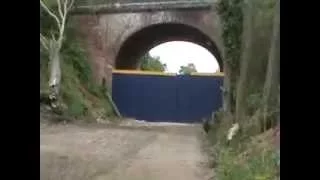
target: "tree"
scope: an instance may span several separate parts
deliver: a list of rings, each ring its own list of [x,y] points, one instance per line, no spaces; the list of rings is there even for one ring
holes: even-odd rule
[[[262,106],[263,114],[263,119],[261,127],[263,131],[267,130],[268,123],[269,124],[268,119],[271,121],[269,125],[273,126],[275,125],[275,120],[276,118],[269,115],[269,114],[274,115],[272,111],[274,107],[277,107],[277,104],[280,99],[279,95],[280,83],[280,0],[278,0],[276,4],[275,13],[273,24],[273,32],[271,40],[271,44],[269,54],[268,64],[265,83],[264,85],[263,100],[263,108]]]
[[[153,57],[148,53],[141,58],[140,63],[140,69],[144,71],[150,71],[163,72],[167,69],[166,64],[162,64],[160,60],[160,57]]]
[[[54,21],[56,25],[57,29],[57,33],[51,32],[51,34],[46,36],[40,32],[40,43],[44,49],[48,52],[49,56],[50,68],[50,73],[49,86],[50,90],[49,97],[52,103],[50,104],[54,107],[57,105],[54,103],[58,98],[59,93],[60,89],[61,76],[60,57],[61,50],[64,38],[66,23],[68,14],[74,4],[74,0],[56,0],[57,11],[55,11],[49,8],[49,3],[52,3],[46,1],[46,3],[42,0],[40,0],[40,5],[41,9],[49,15]]]
[[[190,63],[186,66],[180,66],[179,74],[185,74],[183,75],[194,73],[192,72],[197,72],[195,65],[192,63]]]
[[[240,123],[240,125],[242,125],[242,121],[245,119],[247,107],[246,99],[248,94],[249,76],[249,69],[250,63],[252,56],[252,50],[253,38],[252,34],[253,30],[253,17],[254,19],[253,3],[252,1],[248,1],[243,5],[245,5],[244,9],[246,13],[243,20],[243,28],[244,28],[242,36],[243,40],[242,39],[243,46],[241,58],[240,71],[240,76],[238,80],[236,96],[236,122]]]
[[[241,39],[243,28],[242,29],[243,15],[243,10],[242,12],[243,4],[243,0],[221,0],[218,4],[218,12],[221,18],[222,22],[222,30],[223,28],[222,34],[224,46],[223,57],[224,55],[224,64],[223,71],[225,75],[224,78],[224,83],[223,92],[224,96],[223,101],[223,110],[228,114],[234,113],[235,105],[236,83],[239,76],[239,67],[240,61],[239,57],[241,56]]]

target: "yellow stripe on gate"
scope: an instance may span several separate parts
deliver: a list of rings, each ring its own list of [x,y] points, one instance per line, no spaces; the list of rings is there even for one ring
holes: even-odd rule
[[[149,71],[133,70],[118,70],[114,69],[113,68],[112,73],[121,74],[128,74],[143,75],[151,75],[166,76],[176,76],[176,74],[175,73],[171,73],[157,72]]]
[[[216,73],[191,73],[191,76],[216,76],[223,77],[224,75],[224,73],[220,72]]]
[[[177,74],[175,73],[171,73],[159,72],[149,71],[133,70],[118,70],[114,69],[113,68],[112,73],[119,74],[127,74],[144,75],[149,75],[166,76],[177,76]],[[194,76],[208,76],[223,77],[224,75],[224,73],[220,72],[216,73],[192,73],[189,75]]]

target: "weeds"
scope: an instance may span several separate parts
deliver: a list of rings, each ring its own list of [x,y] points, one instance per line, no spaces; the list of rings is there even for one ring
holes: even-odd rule
[[[229,148],[222,148],[219,154],[219,161],[218,159],[219,165],[216,169],[217,177],[220,180],[274,180],[276,176],[276,165],[275,152],[271,150],[264,150],[260,153],[248,154],[241,156],[239,156],[239,152],[233,149]]]
[[[279,167],[279,156],[275,150],[272,141],[273,138],[272,133],[272,129],[262,134],[257,130],[257,124],[255,119],[249,118],[246,124],[241,127],[246,131],[240,131],[228,144],[226,138],[228,130],[231,126],[233,122],[233,118],[231,116],[227,117],[217,116],[222,119],[218,119],[219,123],[215,123],[208,133],[208,137],[210,141],[212,150],[212,162],[209,163],[215,165],[214,168],[217,180],[272,180],[277,179]]]

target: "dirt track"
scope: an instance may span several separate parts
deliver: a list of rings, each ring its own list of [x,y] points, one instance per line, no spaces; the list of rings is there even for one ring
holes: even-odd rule
[[[40,142],[41,162],[40,172],[41,180],[144,180],[175,180],[179,179],[184,180],[208,180],[206,164],[207,159],[201,149],[201,140],[199,140],[201,128],[195,125],[183,126],[171,126],[169,125],[157,127],[152,126],[144,127],[127,126],[123,127],[113,126],[115,127],[83,127],[72,125],[65,126],[61,125],[51,126],[40,125]]]

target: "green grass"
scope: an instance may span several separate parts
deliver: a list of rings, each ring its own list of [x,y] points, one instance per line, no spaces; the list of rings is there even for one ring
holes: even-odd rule
[[[215,166],[213,167],[216,175],[216,180],[275,180],[278,176],[279,167],[278,165],[279,157],[276,152],[273,142],[274,139],[273,130],[270,130],[262,134],[250,132],[250,128],[247,127],[248,133],[239,133],[227,146],[226,139],[226,135],[230,126],[231,128],[231,119],[223,119],[223,121],[212,128],[209,132],[208,137],[213,150],[212,159],[214,162]]]
[[[223,148],[219,154],[218,165],[216,169],[217,177],[218,180],[272,180],[276,179],[276,153],[272,150],[267,150],[252,154],[250,153],[241,157],[240,153],[236,151],[227,148]]]

